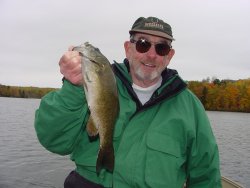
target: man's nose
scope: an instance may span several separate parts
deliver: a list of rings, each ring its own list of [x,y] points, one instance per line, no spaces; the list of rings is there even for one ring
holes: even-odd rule
[[[155,58],[157,55],[156,50],[155,52],[155,47],[156,46],[152,45],[151,46],[147,53],[147,56],[151,58]]]

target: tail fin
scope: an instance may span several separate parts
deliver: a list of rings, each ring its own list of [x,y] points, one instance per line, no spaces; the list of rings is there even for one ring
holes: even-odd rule
[[[112,145],[111,147],[105,148],[100,148],[98,155],[97,161],[96,164],[96,171],[99,176],[99,174],[102,168],[104,168],[111,172],[113,172],[114,166],[114,150]]]

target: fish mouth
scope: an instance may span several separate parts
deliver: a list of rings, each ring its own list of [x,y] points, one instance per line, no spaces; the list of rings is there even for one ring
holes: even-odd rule
[[[99,63],[91,58],[90,58],[83,53],[81,52],[79,52],[80,56],[81,56],[85,59],[89,60],[89,62],[99,65],[101,63]],[[74,51],[74,48],[73,49]]]
[[[82,54],[82,57],[87,60],[91,63],[93,63],[98,66],[103,67],[102,63],[100,63],[94,60],[93,59],[86,56]],[[86,62],[87,62],[87,61],[86,60]]]
[[[91,59],[89,59],[90,62],[96,64],[96,65],[100,65],[101,64]]]

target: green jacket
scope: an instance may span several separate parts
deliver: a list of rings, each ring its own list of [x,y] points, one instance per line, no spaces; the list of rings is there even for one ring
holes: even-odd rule
[[[185,181],[187,181],[188,188],[221,188],[220,177],[218,148],[205,111],[201,103],[186,87],[186,85],[174,70],[166,69],[162,75],[163,79],[161,87],[157,90],[146,104],[142,105],[133,91],[129,74],[129,68],[127,60],[123,64],[113,63],[113,69],[117,78],[117,85],[119,93],[120,111],[115,127],[113,141],[115,152],[115,168],[113,174],[103,169],[98,177],[96,174],[95,168],[99,144],[99,140],[94,141],[90,141],[86,132],[85,126],[89,116],[88,106],[86,102],[84,91],[82,87],[75,86],[65,80],[61,89],[50,93],[42,98],[39,109],[36,112],[35,123],[35,127],[39,141],[49,151],[62,155],[70,154],[71,158],[76,163],[76,171],[90,181],[101,184],[106,187],[123,188],[130,188],[134,187],[139,188],[182,188]]]

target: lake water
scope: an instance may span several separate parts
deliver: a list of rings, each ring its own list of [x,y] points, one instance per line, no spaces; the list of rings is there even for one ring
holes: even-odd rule
[[[60,156],[49,152],[40,145],[37,140],[34,128],[34,118],[35,110],[39,107],[40,99],[30,99],[4,98],[0,97],[0,188],[62,188],[64,180],[70,171],[74,168],[74,164],[70,161],[68,156]],[[250,129],[250,114],[244,113],[218,112],[207,112],[219,146],[221,161],[221,169],[222,175],[230,178],[246,187],[250,187],[250,141],[249,137]]]

